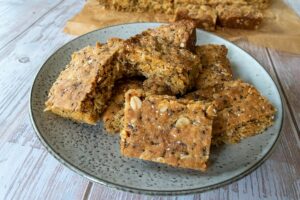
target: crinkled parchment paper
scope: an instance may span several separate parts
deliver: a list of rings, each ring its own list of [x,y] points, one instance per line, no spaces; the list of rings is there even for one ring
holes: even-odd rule
[[[273,0],[271,7],[264,11],[265,19],[260,29],[253,31],[232,29],[218,28],[215,33],[229,40],[234,41],[243,39],[255,44],[266,47],[297,54],[300,54],[300,17],[290,8],[280,0]],[[149,13],[129,13],[106,10],[94,0],[88,0],[83,9],[76,15],[67,22],[64,31],[69,34],[76,35],[80,35],[103,27],[126,23],[139,22],[172,22],[173,16],[169,15]]]

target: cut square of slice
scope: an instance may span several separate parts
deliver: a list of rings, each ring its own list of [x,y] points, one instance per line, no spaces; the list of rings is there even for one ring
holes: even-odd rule
[[[263,19],[263,15],[261,11],[255,7],[250,5],[240,6],[242,5],[230,5],[222,6],[224,5],[220,5],[216,7],[216,9],[218,14],[217,23],[222,26],[225,27],[231,28],[246,29],[252,30],[254,29],[258,29],[261,24]]]
[[[200,90],[186,96],[189,99],[200,100],[213,102],[214,105],[217,111],[217,116],[214,120],[213,125],[213,144],[226,143],[238,143],[241,139],[256,135],[260,133],[273,124],[274,118],[277,110],[274,107],[266,98],[261,95],[257,89],[253,86],[240,80],[235,81],[229,81],[224,83],[222,87],[218,87],[213,90]]]
[[[115,58],[116,58],[120,47],[123,43],[119,40],[113,40],[101,46],[99,43],[95,46],[89,46],[82,49],[77,52],[73,53],[71,61],[61,73],[51,88],[46,103],[45,102],[46,107],[45,111],[50,111],[63,117],[69,118],[73,120],[90,124],[95,124],[99,118],[99,114],[104,110],[107,102],[111,96],[112,89],[114,85],[115,80],[122,76],[122,72]]]
[[[209,158],[213,117],[215,116],[215,110],[211,104],[198,101],[188,100],[179,100],[174,97],[165,95],[155,95],[145,96],[143,90],[129,90],[125,95],[125,101],[124,124],[121,134],[121,151],[122,155],[133,158],[137,158],[166,164],[177,167],[194,169],[204,171],[207,166],[207,162]]]
[[[166,42],[162,41],[160,37],[156,37],[149,35],[140,34],[131,38],[126,41],[125,60],[135,67],[139,73],[147,78],[147,88],[154,88],[158,90],[152,92],[155,94],[173,94],[171,95],[183,94],[193,87],[196,79],[201,69],[201,63],[198,57],[187,49],[181,49],[170,45]],[[158,87],[151,87],[155,85]]]

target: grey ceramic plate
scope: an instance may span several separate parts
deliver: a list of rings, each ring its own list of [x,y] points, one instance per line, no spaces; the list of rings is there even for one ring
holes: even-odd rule
[[[245,176],[259,166],[268,156],[279,138],[283,115],[281,98],[275,84],[269,75],[259,63],[244,51],[228,41],[206,32],[197,29],[197,44],[213,43],[226,45],[229,50],[229,58],[232,64],[235,76],[256,86],[276,107],[278,111],[274,125],[262,134],[245,140],[235,145],[226,145],[220,149],[212,151],[209,169],[204,173],[190,170],[178,169],[155,163],[121,157],[119,149],[119,136],[113,136],[106,134],[101,123],[96,126],[92,126],[76,123],[47,112],[43,112],[44,106],[48,91],[60,72],[69,61],[72,53],[88,45],[94,45],[96,41],[104,42],[111,37],[127,38],[149,28],[160,25],[156,23],[136,23],[109,27],[86,34],[71,41],[56,51],[43,65],[37,75],[32,88],[30,106],[33,125],[39,138],[48,151],[62,163],[79,174],[98,183],[124,190],[139,193],[167,195],[185,194],[204,191],[225,185]]]

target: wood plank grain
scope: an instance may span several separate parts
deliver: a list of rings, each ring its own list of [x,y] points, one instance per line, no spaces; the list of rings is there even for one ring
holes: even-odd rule
[[[46,58],[57,48],[72,38],[63,33],[63,27],[67,19],[79,11],[83,4],[75,0],[70,0],[58,5],[54,10],[40,18],[32,27],[24,32],[0,51],[0,89],[1,93],[0,102],[0,170],[0,199],[83,199],[89,181],[70,171],[68,168],[64,167],[43,148],[36,137],[31,125],[29,118],[28,108],[29,92],[34,76]]]
[[[21,35],[14,41],[0,51],[0,89],[3,95],[0,95],[0,113],[1,137],[2,141],[16,142],[25,144],[28,141],[36,140],[33,133],[28,116],[28,108],[29,92],[35,75],[42,64],[53,51],[74,37],[62,33],[63,27],[69,17],[75,14],[83,5],[74,0],[72,1],[68,1],[62,4],[53,12],[36,23],[32,28]],[[11,134],[13,133],[20,133],[18,134]]]
[[[300,175],[300,160],[298,154],[300,148],[298,135],[296,133],[296,129],[291,118],[289,110],[286,110],[285,116],[286,116],[283,128],[283,135],[280,141],[272,155],[263,165],[246,177],[236,182],[215,190],[200,194],[177,197],[153,197],[143,196],[115,190],[113,189],[107,189],[103,186],[95,184],[94,185],[89,196],[91,200],[98,199],[204,199],[222,199],[226,200],[239,199],[300,199],[300,192],[299,179]],[[276,76],[269,58],[266,49],[254,46],[242,41],[237,44],[245,49],[257,59],[270,73],[274,80],[277,81]]]
[[[56,199],[82,199],[88,181],[80,177],[57,162],[58,161],[43,149],[36,149],[26,146],[21,146],[17,144],[7,143],[0,146],[0,183],[1,181],[0,190],[0,199]]]
[[[30,1],[20,0],[14,0],[10,1],[6,0],[4,1],[0,1],[0,17],[1,21],[0,26],[0,48],[1,48],[11,41],[25,30],[31,26],[40,18],[46,14],[53,9],[63,1],[61,0],[44,1],[34,0]]]

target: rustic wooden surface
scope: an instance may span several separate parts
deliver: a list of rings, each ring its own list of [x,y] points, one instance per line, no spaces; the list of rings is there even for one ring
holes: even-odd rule
[[[31,1],[19,0],[5,0],[0,2],[0,109],[0,199],[117,199],[223,199],[300,199],[300,142],[299,137],[300,115],[300,56],[254,46],[242,40],[236,43],[254,56],[267,70],[280,87],[284,99],[285,113],[285,118],[282,137],[277,147],[271,156],[264,164],[251,174],[240,180],[224,187],[200,194],[175,197],[153,197],[133,194],[112,189],[93,183],[86,179],[81,177],[63,166],[44,149],[38,140],[30,123],[28,110],[29,92],[35,75],[47,57],[51,55],[55,50],[74,37],[62,33],[63,27],[67,20],[82,8],[84,1],[72,0]],[[286,0],[300,13],[300,4],[295,0]]]

